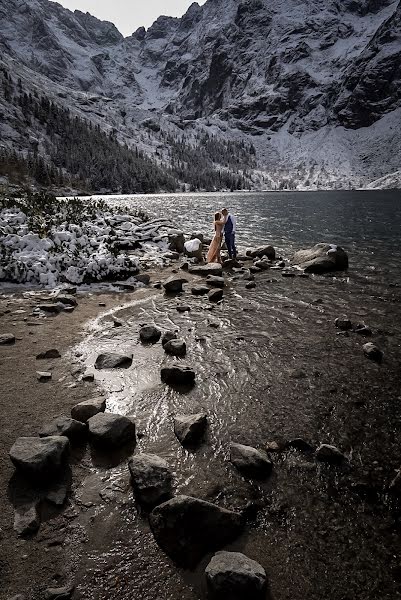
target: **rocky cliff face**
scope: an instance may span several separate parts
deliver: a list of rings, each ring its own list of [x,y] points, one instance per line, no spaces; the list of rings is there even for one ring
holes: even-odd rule
[[[0,0],[0,45],[4,61],[32,88],[43,88],[51,97],[106,129],[115,128],[123,141],[135,142],[169,164],[168,137],[182,135],[190,140],[199,130],[234,139],[251,139],[257,150],[258,166],[254,174],[255,187],[273,185],[292,179],[296,185],[361,185],[398,169],[401,146],[394,133],[401,120],[401,3],[383,0],[209,0],[201,7],[195,2],[181,19],[161,17],[146,31],[142,28],[125,40],[113,25],[78,11],[73,13],[48,0]]]

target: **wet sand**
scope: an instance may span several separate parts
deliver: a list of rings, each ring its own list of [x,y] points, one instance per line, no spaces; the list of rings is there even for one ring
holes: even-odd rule
[[[188,290],[180,297],[166,298],[161,291],[151,288],[131,294],[82,297],[73,314],[44,319],[43,325],[30,328],[14,310],[26,309],[30,301],[1,300],[0,311],[12,310],[0,318],[2,332],[10,331],[19,338],[14,346],[0,348],[4,429],[1,452],[2,599],[23,592],[28,599],[39,600],[48,585],[72,583],[77,587],[73,599],[98,600],[143,598],[147,600],[203,598],[202,572],[209,557],[205,558],[194,572],[180,570],[158,548],[149,529],[146,515],[136,506],[131,489],[125,455],[99,456],[84,448],[72,457],[72,488],[66,507],[49,515],[32,541],[17,540],[12,528],[12,508],[6,491],[13,471],[6,454],[18,435],[34,435],[48,418],[68,413],[74,403],[103,391],[111,411],[134,416],[139,434],[137,449],[166,457],[174,472],[176,493],[193,495],[239,511],[251,503],[246,533],[231,546],[263,564],[269,577],[268,597],[277,600],[367,600],[392,600],[400,596],[399,539],[399,507],[387,488],[401,462],[399,446],[401,425],[400,380],[400,297],[398,287],[380,291],[364,279],[341,277],[282,278],[281,271],[271,270],[255,275],[256,288],[247,290],[244,280],[230,278],[222,304],[211,306],[206,297],[195,298]],[[315,447],[321,443],[335,444],[350,460],[341,467],[318,463],[311,452],[288,449],[272,454],[274,474],[262,483],[243,478],[227,460],[230,441],[262,448],[273,440],[280,445],[300,437]],[[160,365],[167,360],[160,345],[142,346],[137,339],[141,323],[154,323],[164,329],[178,330],[189,346],[185,362],[196,368],[197,384],[189,394],[179,394],[160,383]],[[208,412],[209,426],[205,442],[194,452],[184,451],[173,434],[172,415],[193,412],[200,408]],[[116,349],[134,352],[133,368],[122,372],[97,372],[98,384],[85,384],[73,378],[70,369],[91,367],[99,351]],[[57,346],[64,358],[55,361],[53,380],[45,385],[36,381],[36,353]],[[364,321],[374,333],[368,340],[354,333],[339,336],[333,320],[346,314],[354,323]],[[371,340],[385,352],[381,366],[367,359],[361,348]],[[123,321],[123,327],[114,328],[109,311]],[[176,304],[189,304],[191,311],[179,314]]]

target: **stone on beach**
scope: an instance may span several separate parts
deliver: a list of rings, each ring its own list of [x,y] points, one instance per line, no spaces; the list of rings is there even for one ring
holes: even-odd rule
[[[157,327],[150,325],[146,325],[140,328],[139,334],[140,340],[145,343],[154,343],[158,342],[161,336],[161,332]]]
[[[169,342],[172,340],[176,340],[178,337],[176,333],[171,331],[168,331],[164,333],[162,337],[162,345],[163,347]]]
[[[9,333],[10,334],[0,334],[0,345],[11,345],[15,343],[15,337],[13,334]]]
[[[194,295],[196,295],[200,296],[208,294],[210,290],[210,288],[206,286],[200,285],[199,286],[195,286],[191,288],[191,293]]]
[[[71,414],[72,418],[85,424],[89,419],[97,414],[105,411],[106,407],[106,400],[100,397],[99,398],[95,398],[84,401],[77,404],[71,409]]]
[[[62,305],[54,303],[44,303],[39,305],[38,306],[38,307],[41,311],[56,314],[60,313],[63,309]]]
[[[38,371],[36,373],[38,381],[42,382],[46,382],[51,380],[52,378],[52,373],[50,372],[44,372]]]
[[[74,591],[74,587],[64,587],[60,588],[49,588],[45,590],[44,596],[44,600],[70,600]]]
[[[189,386],[193,386],[195,382],[195,373],[193,369],[188,366],[182,366],[175,365],[173,366],[166,366],[162,367],[161,372],[161,380],[165,383],[172,386],[176,385]]]
[[[179,357],[182,357],[186,355],[186,345],[185,341],[177,339],[173,339],[164,344],[164,348],[165,352],[171,355]]]
[[[241,532],[243,524],[240,514],[226,509],[221,508],[214,504],[192,497],[181,495],[162,503],[152,511],[149,518],[150,525],[156,541],[163,551],[180,566],[190,568],[194,567],[207,552],[218,549],[236,538]]]
[[[155,505],[172,497],[173,493],[172,486],[173,476],[166,460],[156,455],[142,453],[134,456],[130,459],[128,465],[131,475],[131,479],[135,495],[139,502],[148,505]]]
[[[178,231],[170,231],[168,235],[169,249],[169,250],[174,251],[180,253],[180,254],[184,252],[185,237],[184,236],[184,232],[176,230]]]
[[[37,360],[53,359],[57,358],[61,358],[61,356],[60,352],[56,349],[52,349],[39,353],[36,357]]]
[[[335,464],[339,464],[345,461],[346,459],[345,455],[336,447],[332,445],[326,444],[321,444],[316,451],[316,459],[323,462],[327,462]]]
[[[88,419],[89,436],[92,443],[100,447],[109,448],[117,448],[135,440],[135,423],[127,417],[110,413],[99,413]]]
[[[345,317],[343,318],[336,318],[335,321],[335,327],[343,331],[347,331],[352,329],[352,324],[351,320]]]
[[[247,254],[252,258],[259,258],[266,257],[271,260],[274,260],[276,255],[274,247],[270,245],[265,245],[267,246],[262,246],[258,247],[255,249],[247,251]]]
[[[251,281],[245,284],[245,288],[248,289],[252,289],[256,288],[256,283]]]
[[[173,276],[169,278],[163,283],[163,286],[166,293],[179,293],[183,291],[183,287],[182,289],[183,284],[187,283],[188,281],[187,279],[182,277]]]
[[[230,443],[230,460],[238,470],[242,472],[244,475],[255,478],[265,478],[271,473],[273,465],[266,453],[258,450],[250,446],[234,443]]]
[[[195,413],[197,414],[183,415],[177,415],[174,419],[174,433],[183,446],[197,444],[202,438],[205,432],[207,424],[207,415],[204,413]]]
[[[254,263],[254,266],[261,270],[267,270],[271,267],[271,263],[267,260],[265,259],[261,259],[263,260],[259,260]]]
[[[69,306],[75,307],[79,304],[78,303],[75,297],[71,295],[65,294],[58,294],[55,298],[55,300],[59,303]]]
[[[205,265],[192,265],[189,269],[189,273],[204,276],[213,275],[222,277],[222,265],[218,263],[210,263]]]
[[[37,532],[40,526],[40,519],[36,504],[31,504],[29,505],[16,507],[14,511],[14,531],[20,536],[24,536],[31,535]]]
[[[214,288],[210,290],[208,294],[208,298],[210,302],[218,302],[222,300],[224,294],[222,289],[216,288]]]
[[[260,564],[241,553],[237,552],[220,551],[213,556],[206,568],[205,573],[210,598],[216,600],[261,600],[264,596],[264,592],[266,585],[266,573],[264,569]]]
[[[212,275],[208,275],[206,279],[206,282],[208,286],[219,288],[224,288],[225,284],[225,281],[223,277]]]
[[[299,251],[295,253],[291,261],[291,264],[299,266],[306,272],[317,273],[321,273],[333,271],[342,271],[348,269],[348,255],[341,247],[333,244],[320,243],[309,249]]]
[[[69,417],[61,416],[44,426],[39,434],[40,437],[59,436],[66,436],[70,441],[82,439],[87,435],[87,426],[82,422]]]
[[[371,342],[369,342],[363,346],[363,350],[366,357],[378,363],[381,363],[384,355],[382,350],[379,349],[376,345]]]
[[[99,355],[98,356],[95,363],[95,369],[101,370],[102,369],[128,368],[132,365],[132,355],[128,355],[111,352],[106,352]]]
[[[47,478],[59,471],[64,465],[69,452],[69,441],[67,437],[63,436],[52,436],[44,438],[34,437],[21,437],[16,440],[10,451],[10,458],[16,469],[20,472],[30,477]]]

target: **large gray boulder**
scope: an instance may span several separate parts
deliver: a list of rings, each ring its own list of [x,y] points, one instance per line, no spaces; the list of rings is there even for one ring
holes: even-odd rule
[[[16,440],[10,451],[10,458],[17,471],[29,477],[36,478],[48,478],[59,471],[64,467],[69,451],[69,441],[67,437],[61,436],[52,436],[44,438],[34,437],[21,437]]]
[[[99,355],[98,356],[95,363],[95,369],[101,370],[104,369],[125,368],[129,368],[132,364],[132,355],[128,355],[120,354],[112,352],[106,352]]]
[[[183,284],[187,283],[188,281],[187,279],[182,277],[176,276],[172,276],[166,280],[163,284],[166,293],[171,294],[179,293],[183,291],[183,287],[182,289]]]
[[[266,257],[271,260],[275,260],[275,250],[273,246],[269,245],[264,245],[266,246],[261,246],[249,251],[249,253],[247,252],[251,258],[259,258]]]
[[[204,265],[194,265],[189,268],[189,273],[198,275],[207,276],[209,275],[222,276],[222,265],[218,263],[211,263]]]
[[[65,436],[71,441],[77,441],[84,438],[87,433],[87,428],[84,423],[69,417],[62,416],[57,418],[43,427],[39,434],[40,437],[59,436]]]
[[[106,401],[103,397],[95,398],[81,402],[74,406],[71,410],[71,414],[72,418],[83,423],[85,423],[92,417],[97,414],[105,411],[106,407]]]
[[[131,479],[135,495],[139,503],[153,506],[171,498],[173,494],[172,487],[173,476],[169,467],[167,461],[156,455],[143,453],[133,456],[129,461],[128,465],[131,475]]]
[[[207,415],[204,413],[195,413],[197,414],[183,415],[177,415],[174,419],[174,431],[176,436],[183,446],[197,444],[202,438],[205,432],[207,424]]]
[[[190,386],[194,385],[195,381],[195,373],[193,369],[188,366],[184,365],[175,365],[169,366],[162,367],[161,372],[161,380],[169,385],[174,386]]]
[[[135,440],[135,423],[127,417],[110,413],[99,413],[88,420],[89,434],[91,442],[95,445],[104,448],[117,448]]]
[[[239,471],[249,477],[261,479],[266,477],[272,472],[272,463],[267,454],[250,446],[234,443],[230,443],[230,460]]]
[[[341,247],[332,244],[320,243],[309,249],[299,251],[295,253],[291,261],[291,264],[300,266],[306,272],[317,273],[321,273],[333,271],[342,271],[348,269],[348,255]]]
[[[181,566],[189,568],[193,568],[207,552],[218,549],[236,538],[242,530],[242,519],[238,513],[221,508],[211,503],[192,497],[180,495],[156,507],[151,513],[149,519],[151,528],[157,543],[168,556]]]
[[[264,598],[264,593],[266,586],[266,573],[264,569],[260,564],[241,553],[235,552],[220,551],[213,556],[206,568],[205,572],[209,597],[214,600],[256,600]]]

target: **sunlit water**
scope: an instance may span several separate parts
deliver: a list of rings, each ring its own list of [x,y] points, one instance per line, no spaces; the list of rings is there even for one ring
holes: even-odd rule
[[[165,298],[159,290],[140,290],[117,314],[125,325],[115,329],[110,314],[103,315],[89,327],[88,336],[79,347],[87,366],[92,367],[98,352],[109,350],[133,353],[133,367],[125,371],[97,372],[95,376],[108,397],[108,410],[134,417],[140,437],[136,451],[152,452],[166,458],[174,472],[176,492],[197,496],[240,511],[251,501],[261,507],[255,522],[248,523],[245,534],[232,546],[262,563],[269,576],[271,596],[275,600],[393,600],[400,597],[400,574],[397,555],[399,540],[398,508],[387,494],[387,486],[401,460],[399,448],[401,418],[399,380],[401,321],[398,287],[401,263],[399,240],[401,205],[395,192],[332,192],[328,193],[210,194],[124,197],[110,202],[131,202],[146,211],[171,218],[182,230],[211,232],[211,217],[217,208],[227,205],[238,218],[238,245],[243,248],[271,242],[286,259],[296,250],[323,241],[342,245],[350,255],[350,272],[336,276],[286,279],[273,270],[256,275],[257,289],[247,290],[243,279],[230,279],[223,304],[211,309],[206,298],[193,297],[188,291],[180,298]],[[80,516],[89,536],[85,557],[77,568],[80,592],[86,600],[143,598],[147,600],[192,600],[203,597],[202,573],[208,556],[193,573],[180,570],[158,549],[147,525],[146,516],[135,508],[125,460],[110,470],[94,457],[90,475],[76,490],[76,498],[97,497],[97,506]],[[274,474],[264,483],[244,479],[227,460],[231,441],[262,448],[269,441],[287,441],[301,436],[313,445],[331,442],[347,454],[351,466],[341,469],[319,465],[312,455],[292,450],[273,456]],[[166,357],[160,343],[146,347],[138,341],[139,326],[153,322],[163,330],[175,330],[188,343],[186,362],[195,368],[198,382],[191,392],[182,395],[160,383],[160,365],[177,359]],[[205,441],[194,453],[183,449],[173,434],[173,415],[206,411],[209,424]],[[364,322],[373,329],[373,340],[386,352],[382,367],[365,359],[361,347],[367,340],[352,333],[349,337],[335,335],[334,318],[346,314],[355,322]],[[177,304],[184,302],[191,305],[190,313],[178,314]]]

